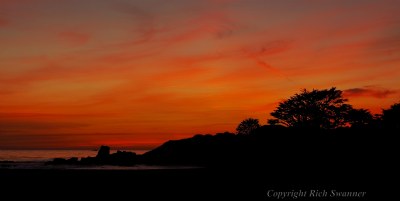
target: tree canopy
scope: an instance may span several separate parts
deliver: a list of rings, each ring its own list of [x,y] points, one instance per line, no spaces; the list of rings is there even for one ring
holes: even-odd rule
[[[342,91],[338,90],[334,87],[330,89],[318,90],[314,89],[311,91],[304,89],[300,93],[290,97],[290,98],[279,103],[279,106],[270,114],[281,124],[290,127],[317,128],[331,129],[341,127],[348,123],[346,117],[347,114],[353,107],[345,102],[349,101],[342,96]]]
[[[374,118],[370,111],[366,109],[352,109],[348,112],[348,116],[347,116],[349,124],[352,126],[350,127],[358,128],[362,128],[372,124],[374,120]]]
[[[394,128],[399,129],[400,127],[400,103],[395,103],[397,104],[393,104],[389,109],[384,109],[382,113],[383,113],[382,118],[383,122],[385,127],[390,128]]]
[[[258,119],[248,118],[247,118],[240,123],[236,129],[237,133],[237,134],[242,135],[247,135],[251,133],[255,130],[260,127],[259,121]]]

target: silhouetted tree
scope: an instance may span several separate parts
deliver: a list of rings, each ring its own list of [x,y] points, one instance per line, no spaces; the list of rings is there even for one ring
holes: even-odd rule
[[[249,118],[244,120],[238,125],[237,129],[236,127],[237,134],[242,135],[247,135],[251,133],[255,130],[260,127],[259,120],[257,119]]]
[[[346,104],[347,100],[342,97],[342,91],[338,90],[334,87],[330,89],[318,90],[313,89],[311,92],[305,89],[299,94],[296,94],[288,99],[280,103],[276,110],[271,113],[272,116],[279,120],[279,123],[289,127],[319,128],[331,129],[343,126],[347,123],[346,118],[348,111],[352,109],[352,105]]]
[[[375,114],[374,113],[373,118],[371,126],[375,128],[383,128],[383,125],[382,114]]]
[[[268,118],[267,123],[272,126],[276,126],[280,124],[279,120],[277,119],[269,119]]]
[[[365,127],[372,124],[374,119],[372,114],[366,109],[352,109],[348,112],[348,116],[347,116],[350,126],[356,128],[360,128]]]
[[[400,129],[400,103],[395,103],[397,104],[392,105],[389,109],[383,110],[382,118],[384,126],[388,128],[391,128]]]

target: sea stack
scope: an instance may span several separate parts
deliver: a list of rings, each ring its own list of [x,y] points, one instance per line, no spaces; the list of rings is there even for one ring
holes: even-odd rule
[[[96,156],[96,158],[101,159],[105,159],[109,157],[110,155],[110,147],[108,146],[101,146]]]

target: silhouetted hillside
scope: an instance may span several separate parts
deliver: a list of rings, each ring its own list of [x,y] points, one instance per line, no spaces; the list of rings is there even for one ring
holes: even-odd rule
[[[238,149],[243,142],[241,142],[241,137],[231,133],[220,133],[215,135],[196,135],[191,138],[179,140],[172,140],[165,143],[161,146],[153,150],[146,153],[142,156],[142,162],[150,164],[162,164],[207,165],[229,162],[235,158],[242,152]]]
[[[255,168],[259,168],[271,170],[311,171],[332,170],[355,170],[369,166],[378,164],[385,165],[386,161],[391,161],[390,157],[394,155],[394,148],[392,139],[397,131],[379,129],[341,128],[332,130],[318,129],[308,129],[288,128],[277,126],[262,126],[249,135],[236,135],[229,133],[222,133],[214,135],[197,135],[191,138],[179,140],[169,141],[157,148],[144,154],[141,159],[142,163],[153,164],[215,166],[227,166],[244,167],[249,166]]]

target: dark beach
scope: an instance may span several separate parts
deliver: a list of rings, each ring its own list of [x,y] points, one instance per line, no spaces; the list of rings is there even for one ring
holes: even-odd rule
[[[232,199],[237,200],[279,200],[267,192],[272,190],[286,192],[302,190],[307,191],[315,190],[322,191],[347,191],[366,192],[365,196],[361,197],[345,198],[349,200],[365,200],[375,198],[381,198],[390,195],[390,178],[385,172],[368,172],[372,169],[352,171],[336,171],[332,169],[318,172],[302,171],[294,171],[285,170],[272,172],[268,170],[244,168],[199,168],[193,169],[143,170],[77,170],[65,169],[39,170],[0,169],[1,187],[4,197],[9,193],[16,198],[22,197],[32,199],[36,198],[53,199],[64,198],[75,199],[79,198],[94,199],[112,198],[111,200],[127,199],[138,200],[170,199],[177,200],[213,200],[217,199],[226,200]],[[299,197],[297,200],[338,200],[338,198],[320,197],[307,197]],[[284,200],[292,200],[291,197]]]

